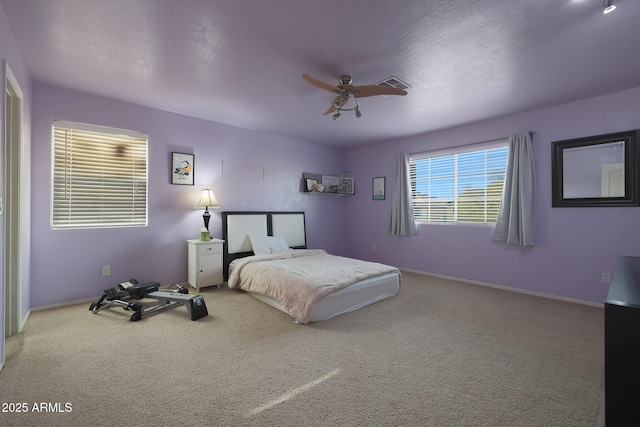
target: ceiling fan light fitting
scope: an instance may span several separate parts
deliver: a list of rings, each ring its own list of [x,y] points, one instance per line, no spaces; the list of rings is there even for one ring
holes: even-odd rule
[[[352,98],[366,97],[380,95],[405,95],[408,93],[403,89],[393,86],[401,83],[396,77],[383,84],[358,86],[352,86],[352,79],[350,75],[344,75],[340,76],[340,85],[334,86],[315,79],[307,74],[302,74],[302,77],[311,84],[321,89],[338,94],[332,99],[329,110],[324,113],[326,115],[335,112],[332,117],[334,121],[340,118],[342,112],[349,111],[354,111],[355,117],[359,119],[362,115],[359,109],[359,105],[357,99],[355,99],[356,104],[354,108],[344,108],[348,102],[350,107]]]
[[[349,75],[342,75],[339,80],[340,84],[343,85],[350,85],[352,82],[352,77]]]
[[[614,11],[616,8],[616,6],[611,3],[611,0],[604,0],[604,9],[603,14],[607,14]]]

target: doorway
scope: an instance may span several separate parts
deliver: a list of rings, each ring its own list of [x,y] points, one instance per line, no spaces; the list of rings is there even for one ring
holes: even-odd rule
[[[21,252],[20,237],[21,223],[20,219],[21,199],[22,134],[23,106],[23,94],[17,82],[6,61],[4,65],[5,77],[5,107],[4,111],[5,135],[5,161],[4,165],[5,199],[3,204],[5,240],[4,245],[5,323],[5,337],[11,336],[20,332],[21,328],[20,316],[21,302]]]

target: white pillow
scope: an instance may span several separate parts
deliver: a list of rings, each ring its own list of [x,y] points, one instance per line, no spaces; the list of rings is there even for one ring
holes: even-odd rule
[[[249,236],[251,242],[252,248],[255,255],[262,255],[275,253],[282,252],[286,251],[290,249],[284,237],[276,236],[253,236]]]

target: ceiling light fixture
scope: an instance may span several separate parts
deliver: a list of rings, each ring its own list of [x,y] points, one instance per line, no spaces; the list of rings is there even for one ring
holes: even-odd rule
[[[610,0],[604,0],[604,9],[603,14],[607,14],[615,10],[616,8],[616,6],[612,4],[612,1]]]
[[[334,86],[315,79],[307,74],[302,74],[303,77],[306,81],[319,88],[333,93],[334,97],[331,102],[330,107],[323,115],[331,114],[334,121],[341,117],[342,112],[347,111],[353,111],[356,118],[362,117],[357,98],[381,95],[406,95],[407,93],[404,89],[410,86],[394,77],[389,78],[375,85],[353,86],[351,75],[342,75],[339,80],[340,84],[338,86]],[[355,107],[351,108],[343,108],[347,103],[350,107],[352,98],[355,98]]]
[[[362,114],[359,109],[359,104],[357,100],[356,101],[356,106],[352,108],[341,108],[340,105],[344,105],[344,103],[340,104],[335,99],[332,103],[332,108],[336,109],[336,113],[332,116],[333,120],[337,120],[341,117],[341,113],[347,111],[354,111],[356,118],[361,118]],[[342,100],[346,103],[349,99],[347,96],[347,98]]]

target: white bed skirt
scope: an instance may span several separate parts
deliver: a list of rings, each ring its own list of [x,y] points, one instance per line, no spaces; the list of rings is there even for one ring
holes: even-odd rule
[[[316,304],[313,311],[310,322],[316,322],[326,320],[336,316],[354,311],[377,302],[394,296],[398,294],[400,287],[400,274],[397,272],[390,272],[381,275],[365,279],[330,294],[319,300]],[[248,292],[253,296],[271,305],[288,314],[285,308],[278,301],[268,297]]]

